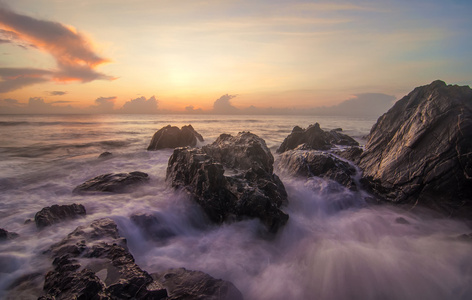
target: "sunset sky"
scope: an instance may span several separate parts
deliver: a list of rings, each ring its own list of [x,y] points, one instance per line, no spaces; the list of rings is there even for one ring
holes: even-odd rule
[[[449,84],[472,85],[472,1],[401,0],[393,1],[304,1],[254,0],[250,1],[184,0],[92,0],[71,1],[65,0],[0,0],[0,107],[24,107],[28,102],[39,107],[68,106],[101,110],[137,107],[141,104],[157,105],[160,110],[189,111],[198,109],[211,110],[215,101],[225,94],[234,107],[288,107],[303,108],[334,105],[367,93],[380,93],[400,98],[415,87],[440,79]]]

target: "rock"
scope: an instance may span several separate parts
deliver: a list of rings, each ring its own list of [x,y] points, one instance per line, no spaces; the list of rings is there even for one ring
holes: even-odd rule
[[[186,189],[200,205],[212,221],[218,223],[233,219],[256,218],[260,219],[270,232],[274,233],[287,222],[289,216],[279,209],[283,205],[287,204],[287,194],[283,185],[278,176],[272,173],[273,167],[273,158],[262,139],[249,133],[240,133],[236,138],[226,135],[222,135],[211,145],[202,149],[176,148],[169,160],[166,177],[173,187]],[[237,173],[231,176],[224,176],[225,168],[238,168]],[[242,141],[246,141],[247,145],[241,145]]]
[[[298,126],[294,127],[291,134],[286,138],[277,150],[277,153],[282,153],[288,150],[292,150],[298,147],[303,146],[297,149],[314,150],[330,150],[334,145],[355,146],[359,146],[358,142],[347,135],[340,132],[339,128],[329,131],[325,131],[321,129],[319,124],[315,123],[314,125],[310,125],[307,129],[303,129]]]
[[[2,228],[0,228],[0,241],[9,240],[16,238],[19,236],[17,233],[13,232],[9,232],[6,230]]]
[[[148,174],[143,172],[135,171],[128,173],[112,173],[100,175],[89,180],[81,184],[74,189],[72,193],[102,192],[121,193],[128,191],[131,186],[147,183],[149,180]]]
[[[76,229],[60,242],[52,246],[49,251],[53,260],[53,270],[47,273],[44,284],[45,295],[39,299],[164,299],[168,296],[166,290],[156,282],[152,278],[148,273],[135,264],[133,256],[128,251],[125,239],[120,237],[115,223],[110,219],[105,218],[94,221],[88,226],[81,226]]]
[[[335,154],[341,157],[353,162],[353,163],[358,164],[361,156],[363,152],[363,149],[360,147],[353,146],[345,149],[334,151],[332,152]]]
[[[141,228],[145,236],[150,239],[157,241],[162,242],[169,238],[173,237],[177,234],[163,222],[158,216],[154,215],[141,213],[136,213],[138,214],[133,214],[130,218],[134,224]]]
[[[216,279],[205,273],[198,271],[192,271],[181,268],[176,269],[171,269],[158,273],[151,274],[152,277],[166,288],[168,292],[168,300],[188,299],[189,300],[242,300],[243,297],[240,291],[230,282],[219,279]]]
[[[356,181],[352,178],[357,172],[355,168],[351,164],[336,157],[332,154],[313,150],[290,150],[281,154],[277,165],[279,170],[291,176],[311,177],[315,176],[335,181],[344,186],[352,190],[357,190]]]
[[[402,217],[398,217],[395,219],[395,223],[399,224],[403,224],[407,225],[411,223],[410,222],[404,218]]]
[[[194,147],[197,143],[197,138],[200,142],[204,141],[203,137],[197,132],[194,129],[191,125],[184,126],[180,129],[175,126],[167,125],[169,126],[164,127],[159,130],[154,134],[150,143],[147,149],[148,151],[152,151],[167,148],[172,148],[189,146]]]
[[[202,147],[203,151],[212,157],[213,159],[222,164],[227,168],[245,170],[254,167],[261,168],[269,173],[273,173],[273,167],[274,159],[264,140],[256,135],[249,132],[241,132],[236,136],[232,136],[229,134],[221,134],[212,144]]]
[[[364,152],[361,156],[359,166],[364,170],[364,178],[374,193],[385,200],[410,206],[423,205],[447,213],[448,215],[472,218],[472,90],[467,86],[449,86],[441,81],[436,81],[428,85],[416,88],[409,94],[397,102],[388,112],[381,116],[371,130]]]
[[[102,153],[99,155],[99,158],[108,158],[112,156],[113,154],[110,152],[107,151]]]
[[[86,214],[86,211],[83,205],[74,203],[69,205],[51,205],[53,206],[43,208],[43,209],[35,214],[34,220],[38,228],[42,228],[68,219],[73,219]]]

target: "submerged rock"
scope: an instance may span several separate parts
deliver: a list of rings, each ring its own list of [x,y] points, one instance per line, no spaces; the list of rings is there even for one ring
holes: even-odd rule
[[[143,232],[146,237],[153,240],[157,241],[162,242],[169,238],[173,237],[177,234],[163,222],[158,216],[149,214],[141,213],[138,213],[131,215],[130,219],[131,219],[133,223],[137,225]]]
[[[199,271],[195,271],[187,270],[183,268],[171,269],[158,273],[151,274],[152,277],[166,288],[168,292],[168,300],[188,299],[195,300],[242,300],[243,297],[240,291],[230,282],[214,278],[209,275]]]
[[[43,209],[35,214],[34,220],[38,228],[42,228],[68,219],[73,219],[86,214],[86,211],[83,205],[74,203],[69,205],[51,205],[53,206],[43,208]]]
[[[149,181],[148,174],[143,172],[135,171],[128,173],[111,173],[97,176],[81,184],[74,189],[73,193],[101,192],[122,193],[127,191],[129,187],[145,183]]]
[[[275,232],[288,221],[288,215],[279,209],[282,205],[287,204],[287,194],[283,185],[278,176],[272,173],[273,167],[273,158],[264,141],[253,134],[246,132],[234,137],[227,135],[222,135],[211,145],[202,149],[176,148],[169,160],[166,177],[173,187],[186,189],[200,205],[212,221],[219,223],[232,219],[257,218],[268,228],[270,232]],[[233,169],[238,168],[233,176],[224,176],[225,167]]]
[[[50,249],[53,261],[53,270],[47,273],[44,284],[45,295],[39,299],[164,299],[168,296],[166,290],[156,282],[152,278],[148,273],[135,264],[133,256],[128,251],[125,239],[120,237],[115,223],[110,219],[100,219],[93,222],[88,226],[80,226],[59,243],[54,245]]]
[[[2,228],[0,228],[0,241],[6,240],[10,240],[18,237],[19,236],[18,234],[14,232],[10,232]]]
[[[106,152],[101,153],[98,158],[109,158],[114,155],[110,152],[106,151]]]
[[[352,138],[340,132],[342,129],[338,128],[330,131],[325,131],[321,129],[319,124],[315,123],[314,125],[310,125],[308,128],[304,129],[298,126],[294,127],[291,134],[285,138],[283,142],[277,150],[277,153],[282,153],[286,151],[295,149],[314,150],[330,150],[334,145],[355,146],[359,146],[359,144]]]
[[[278,168],[280,171],[292,176],[310,177],[314,176],[335,181],[344,186],[352,190],[357,190],[356,181],[352,178],[357,172],[354,166],[336,157],[332,154],[313,150],[290,150],[281,154],[278,163]]]
[[[197,145],[197,140],[203,142],[203,137],[197,132],[194,129],[191,125],[184,126],[180,129],[175,126],[167,125],[169,126],[164,127],[159,130],[154,134],[150,143],[147,149],[149,151],[157,150],[167,148],[172,148],[189,146],[193,147]]]
[[[420,204],[445,212],[450,215],[472,217],[472,90],[467,86],[449,86],[441,81],[436,81],[428,85],[416,88],[409,94],[397,102],[388,112],[381,116],[371,130],[364,152],[361,156],[359,166],[364,170],[364,178],[374,192],[385,200],[414,206]]]

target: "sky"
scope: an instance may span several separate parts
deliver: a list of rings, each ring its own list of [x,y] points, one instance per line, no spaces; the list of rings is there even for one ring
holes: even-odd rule
[[[254,0],[250,1],[184,0],[83,0],[79,1],[57,0],[0,0],[0,112],[69,112],[73,111],[101,113],[111,112],[136,113],[180,112],[189,113],[216,112],[261,112],[308,111],[313,108],[337,106],[358,99],[361,104],[367,99],[391,102],[404,96],[414,88],[440,79],[449,84],[472,85],[472,19],[470,15],[472,1],[401,0],[355,1],[306,1]]]

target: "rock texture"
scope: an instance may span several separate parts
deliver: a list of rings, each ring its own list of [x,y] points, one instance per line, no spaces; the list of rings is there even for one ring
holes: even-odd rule
[[[101,192],[122,193],[128,191],[131,186],[147,183],[149,179],[148,174],[137,171],[128,173],[112,173],[100,175],[89,180],[76,187],[73,191],[73,193],[78,193],[78,194],[90,192]]]
[[[381,116],[371,130],[364,152],[361,156],[359,165],[364,171],[364,178],[376,194],[389,201],[411,205],[421,204],[444,211],[451,215],[472,217],[472,90],[467,86],[449,86],[441,81],[435,81],[429,85],[416,88],[409,94],[397,102],[388,112]]]
[[[287,202],[287,194],[283,185],[277,175],[273,174],[273,157],[263,140],[250,132],[244,132],[235,137],[228,135],[222,135],[211,145],[202,149],[176,148],[170,158],[167,170],[167,178],[173,187],[186,189],[201,206],[212,221],[220,223],[230,219],[256,218],[260,219],[270,232],[275,232],[288,221],[288,216],[279,208]],[[225,167],[230,169],[235,173],[230,176],[224,176]]]
[[[51,205],[53,206],[43,208],[43,209],[35,214],[34,220],[38,228],[42,228],[68,219],[73,219],[85,215],[86,211],[83,205],[74,203],[69,205]]]
[[[341,133],[341,128],[329,131],[325,131],[321,129],[319,124],[315,123],[304,130],[298,126],[294,127],[291,134],[286,138],[277,150],[277,153],[282,153],[286,151],[295,149],[314,150],[330,150],[334,145],[355,146],[359,146],[358,142],[347,135]]]
[[[314,176],[336,181],[337,182],[352,190],[357,190],[357,186],[355,181],[353,178],[357,172],[354,166],[338,158],[332,154],[313,150],[290,150],[281,154],[277,165],[279,170],[291,176],[311,177]]]
[[[169,238],[173,237],[177,234],[163,222],[158,216],[149,214],[141,213],[137,213],[130,216],[131,221],[138,226],[144,234],[146,238],[160,242],[164,242]]]
[[[157,150],[167,148],[172,148],[189,146],[194,147],[197,143],[197,138],[201,143],[205,139],[197,132],[194,129],[191,125],[184,126],[180,129],[175,126],[167,125],[169,126],[164,127],[159,130],[154,134],[150,143],[147,149],[149,151]]]
[[[115,223],[110,219],[100,219],[93,222],[88,226],[80,226],[71,233],[63,240],[57,244],[52,246],[50,250],[53,260],[53,270],[47,273],[44,284],[45,295],[38,299],[50,299],[165,299],[167,293],[165,289],[153,280],[151,276],[136,265],[133,257],[126,248],[126,240],[120,237]]]
[[[188,299],[197,300],[242,300],[243,297],[239,290],[231,283],[220,279],[215,279],[207,274],[197,271],[191,271],[183,268],[177,269],[170,269],[160,273],[151,274],[154,279],[164,286],[167,290],[169,295],[168,300]]]
[[[0,228],[0,241],[8,240],[13,239],[19,236],[17,233],[13,232],[9,232],[6,230],[2,228]]]

